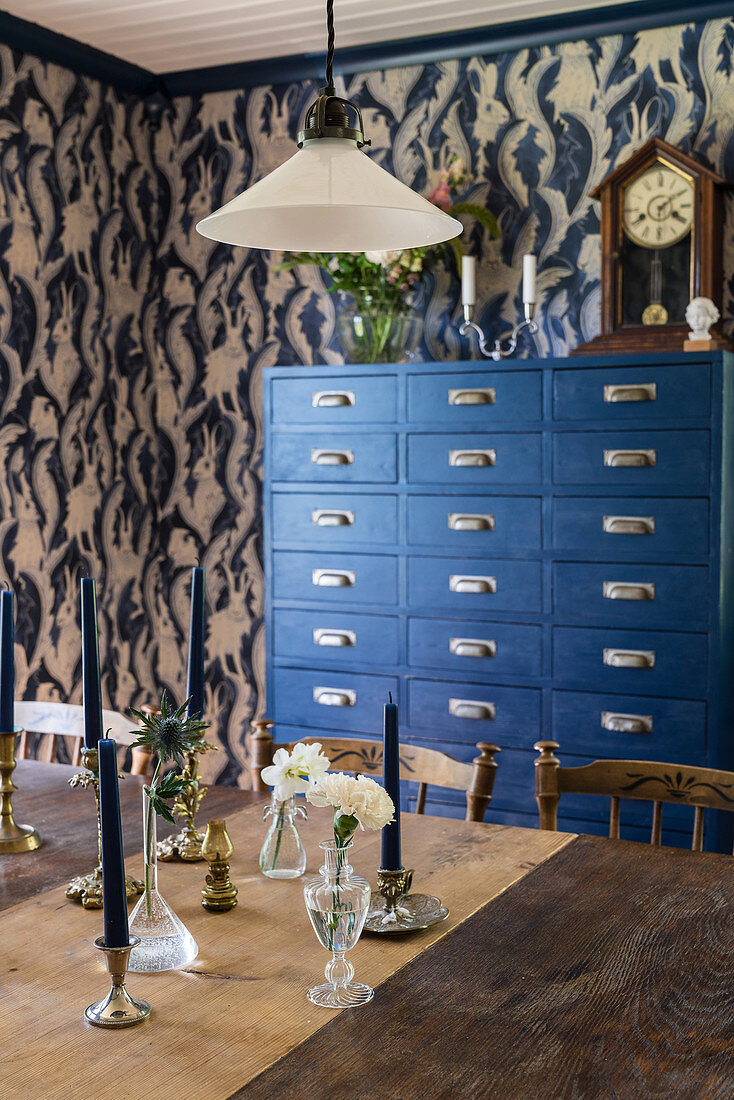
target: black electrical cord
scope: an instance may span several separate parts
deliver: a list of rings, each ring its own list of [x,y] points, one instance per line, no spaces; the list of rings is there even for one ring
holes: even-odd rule
[[[333,89],[333,62],[335,46],[334,23],[334,17],[333,12],[334,0],[327,0],[326,7],[327,31],[326,79],[326,85],[329,89]]]

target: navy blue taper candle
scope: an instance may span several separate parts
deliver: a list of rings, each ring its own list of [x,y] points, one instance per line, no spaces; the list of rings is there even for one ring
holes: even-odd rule
[[[8,733],[14,730],[14,605],[13,592],[4,589],[0,594],[0,732]]]
[[[382,828],[381,845],[381,870],[399,870],[401,866],[400,803],[399,754],[398,709],[390,694],[389,701],[384,708],[383,764],[384,787],[392,800],[395,808],[394,821]]]
[[[191,717],[202,718],[204,714],[205,604],[205,570],[201,567],[193,567],[192,573],[190,624],[187,675],[187,696],[190,700],[187,713]]]
[[[114,739],[103,738],[98,741],[99,769],[99,782],[104,920],[105,947],[123,947],[129,944],[128,919],[118,781],[116,743]]]
[[[96,749],[103,732],[102,704],[95,581],[85,577],[81,582],[82,665],[84,726],[84,744],[87,749]]]

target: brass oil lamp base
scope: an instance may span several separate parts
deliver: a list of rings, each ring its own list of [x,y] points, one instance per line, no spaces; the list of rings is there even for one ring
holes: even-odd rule
[[[94,946],[105,953],[107,966],[112,982],[110,990],[105,998],[87,1007],[84,1014],[89,1023],[99,1027],[112,1028],[128,1027],[142,1022],[150,1016],[152,1009],[148,1002],[132,998],[125,988],[124,981],[128,965],[130,952],[140,942],[139,937],[130,934],[128,946],[111,948],[106,947],[103,935],[94,939]]]
[[[450,913],[437,897],[409,893],[414,871],[401,868],[397,870],[377,869],[378,895],[373,895],[363,931],[378,934],[403,934],[425,929],[446,919]]]
[[[206,877],[206,885],[202,890],[202,906],[209,911],[218,912],[229,911],[237,905],[237,888],[231,881],[229,875],[229,860],[233,852],[233,845],[226,829],[226,824],[223,820],[215,819],[208,823],[206,834],[202,848],[203,855],[209,865],[209,872]]]
[[[0,732],[0,854],[12,854],[33,851],[40,847],[42,841],[37,831],[30,825],[17,824],[14,819],[12,807],[12,795],[17,789],[11,778],[12,773],[16,766],[15,749],[16,738],[22,731],[19,727],[12,731]]]
[[[80,787],[84,789],[92,787],[95,798],[97,819],[98,859],[96,868],[87,874],[74,877],[69,883],[65,892],[67,898],[80,902],[84,908],[99,909],[103,908],[102,893],[101,836],[98,765],[98,754],[96,749],[82,748],[82,764],[87,770],[72,777],[68,784],[73,788]],[[127,899],[133,899],[144,892],[144,884],[131,876],[125,877]]]

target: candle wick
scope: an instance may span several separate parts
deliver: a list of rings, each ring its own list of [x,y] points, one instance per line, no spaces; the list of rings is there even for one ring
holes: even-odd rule
[[[389,699],[389,703],[392,704],[392,694],[390,690],[388,693]]]

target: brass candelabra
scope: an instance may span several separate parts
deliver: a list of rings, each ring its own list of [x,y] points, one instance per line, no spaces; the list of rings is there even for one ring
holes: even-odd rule
[[[375,933],[407,933],[424,929],[445,919],[450,913],[437,897],[410,893],[414,871],[402,867],[397,870],[377,869],[378,895],[373,897],[363,931]]]
[[[36,850],[41,844],[41,838],[33,826],[17,824],[14,819],[12,804],[12,795],[17,789],[11,778],[16,765],[15,750],[16,738],[23,731],[17,727],[14,731],[0,732],[0,854],[20,853]]]
[[[185,822],[177,834],[160,840],[157,845],[157,857],[163,861],[172,861],[178,859],[185,861],[201,861],[204,857],[201,852],[204,838],[195,826],[195,816],[206,793],[206,787],[201,786],[198,765],[198,753],[188,752],[186,766],[181,774],[186,781],[185,789],[173,805],[172,810],[174,817]],[[199,751],[205,751],[212,746],[207,745]]]
[[[89,874],[77,876],[71,880],[65,892],[67,897],[80,902],[84,908],[101,909],[103,905],[102,892],[101,835],[99,788],[98,754],[96,749],[88,749],[82,748],[82,764],[86,770],[72,777],[68,784],[73,788],[80,787],[85,790],[91,787],[95,798],[97,825],[98,856],[97,865]],[[127,898],[133,898],[142,893],[145,885],[127,874],[125,881]]]

